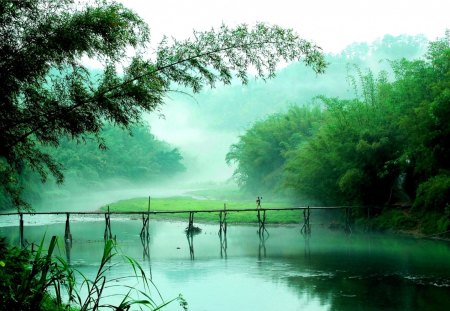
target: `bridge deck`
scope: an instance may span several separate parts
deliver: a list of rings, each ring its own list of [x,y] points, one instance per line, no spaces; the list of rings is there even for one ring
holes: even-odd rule
[[[47,212],[20,212],[0,213],[0,216],[21,215],[68,215],[66,214],[75,215],[102,215],[106,214],[117,215],[131,215],[154,214],[172,214],[195,213],[209,213],[232,212],[246,212],[269,211],[290,211],[310,209],[313,210],[313,209],[322,210],[326,209],[330,210],[335,209],[341,209],[352,208],[355,206],[338,206],[328,207],[322,206],[324,207],[302,207],[280,208],[275,208],[233,209],[216,209],[194,210],[161,210],[139,211],[117,212],[109,211],[97,211],[85,212],[69,211]]]

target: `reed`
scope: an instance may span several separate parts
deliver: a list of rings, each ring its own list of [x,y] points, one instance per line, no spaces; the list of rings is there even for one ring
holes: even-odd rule
[[[181,295],[175,298],[165,301],[155,285],[137,261],[121,252],[113,240],[106,240],[100,264],[95,276],[91,279],[87,277],[80,271],[69,265],[63,257],[55,255],[55,249],[59,249],[57,236],[52,236],[48,248],[44,249],[44,237],[35,251],[23,250],[12,248],[2,247],[4,251],[0,259],[1,263],[0,272],[2,279],[0,286],[2,290],[2,302],[0,310],[68,310],[95,311],[100,309],[105,310],[130,310],[131,308],[143,310],[160,310],[169,304],[178,301],[181,309],[187,310],[187,303]],[[108,272],[124,261],[131,266],[133,273],[128,278],[133,278],[144,285],[142,291],[135,286],[123,285],[124,277],[110,277]],[[107,295],[107,289],[120,286],[122,290],[120,294]],[[157,295],[157,301],[151,296],[153,292]],[[114,305],[110,300],[120,301]]]

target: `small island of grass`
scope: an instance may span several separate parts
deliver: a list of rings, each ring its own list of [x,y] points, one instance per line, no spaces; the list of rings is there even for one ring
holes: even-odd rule
[[[217,210],[223,210],[226,203],[226,209],[255,209],[256,205],[254,201],[248,200],[240,200],[226,201],[214,199],[197,199],[186,196],[179,197],[157,198],[151,198],[150,207],[150,211],[186,211],[186,213],[151,215],[155,219],[182,220],[188,219],[188,211]],[[108,206],[111,212],[147,212],[148,209],[149,199],[144,197],[117,201],[106,206],[101,207],[101,211],[106,211]],[[285,224],[292,223],[299,223],[301,216],[298,211],[273,211],[267,214],[267,222]],[[252,211],[248,212],[235,212],[227,215],[227,221],[233,223],[253,223],[257,222],[257,218],[256,213]],[[208,222],[216,222],[219,218],[219,213],[214,212],[212,213],[195,213],[195,221]],[[293,207],[293,204],[286,202],[269,201],[262,204],[262,208],[286,208]]]

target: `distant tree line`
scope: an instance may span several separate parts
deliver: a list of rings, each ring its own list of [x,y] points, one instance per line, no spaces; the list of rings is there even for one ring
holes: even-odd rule
[[[99,148],[97,140],[93,137],[88,137],[78,142],[65,138],[61,139],[59,148],[41,146],[40,149],[60,163],[67,179],[77,184],[79,189],[102,190],[105,182],[113,179],[131,183],[145,183],[160,182],[172,176],[185,170],[180,151],[167,143],[156,139],[151,133],[149,127],[136,125],[126,131],[109,124],[105,126],[101,133],[105,147]],[[16,176],[19,182],[17,186],[23,189],[22,197],[29,203],[39,203],[43,197],[56,187],[51,184],[43,184],[39,175],[24,165]],[[0,191],[0,209],[14,208],[7,193]],[[59,197],[65,192],[60,192]]]
[[[410,36],[404,35],[396,36],[387,35],[371,43],[353,43],[337,54],[325,54],[325,58],[328,65],[325,74],[319,75],[307,69],[303,63],[293,63],[278,71],[276,79],[264,81],[251,79],[247,85],[243,86],[237,83],[231,86],[208,90],[207,89],[195,96],[200,105],[193,105],[191,98],[181,94],[170,96],[179,104],[184,103],[194,116],[193,125],[200,122],[215,130],[230,131],[241,131],[257,120],[267,117],[267,115],[287,110],[294,103],[306,103],[319,94],[330,97],[353,98],[353,91],[349,85],[347,79],[348,73],[352,71],[355,66],[361,68],[370,68],[375,72],[385,70],[391,74],[390,60],[415,59],[422,57],[426,51],[428,42],[424,36]]]
[[[256,123],[241,136],[239,142],[231,146],[227,159],[228,163],[237,162],[237,167],[234,176],[241,186],[256,193],[290,190],[306,201],[329,205],[349,204],[382,205],[404,204],[413,205],[416,210],[433,210],[449,218],[450,212],[450,35],[447,31],[446,37],[431,43],[424,59],[414,60],[403,59],[390,62],[395,77],[392,82],[384,71],[377,75],[356,69],[354,78],[350,80],[356,94],[355,99],[343,99],[319,95],[316,105],[291,107],[287,112],[276,114]]]

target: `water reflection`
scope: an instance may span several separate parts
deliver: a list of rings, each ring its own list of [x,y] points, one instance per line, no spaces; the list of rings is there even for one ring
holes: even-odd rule
[[[220,247],[220,256],[223,260],[223,258],[227,259],[227,236],[225,231],[225,234],[221,235],[223,234],[219,233]]]
[[[150,255],[150,236],[148,233],[148,228],[146,234],[141,234],[140,236],[143,252],[143,262],[148,262],[149,272],[149,276],[151,280],[152,278],[151,260]]]
[[[149,235],[145,234],[139,243],[140,220],[132,221],[118,221],[113,230],[119,238],[118,244],[125,254],[134,258],[142,258],[141,265],[148,268],[153,280],[166,297],[176,297],[180,292],[187,298],[191,310],[255,310],[269,311],[282,309],[286,311],[309,310],[447,310],[450,303],[450,243],[402,238],[383,235],[365,235],[354,233],[348,237],[343,231],[331,231],[314,226],[314,234],[300,235],[300,227],[272,226],[270,232],[270,239],[266,231],[261,235],[257,234],[258,226],[233,226],[233,230],[219,236],[220,254],[217,250],[217,224],[202,224],[202,233],[195,236],[195,255],[194,250],[194,235],[185,235],[185,223],[152,222],[149,229]],[[89,275],[95,275],[102,252],[104,225],[104,219],[96,224],[92,223],[73,222],[70,229],[75,239],[73,245],[66,244],[73,265]],[[46,230],[47,236],[64,234],[64,223],[47,227],[27,226],[26,239],[39,242]],[[0,228],[0,235],[8,236],[10,241],[19,242],[18,226],[9,228]],[[124,265],[110,273],[129,274]],[[187,257],[188,247],[192,262]]]
[[[68,213],[67,212],[66,217],[65,229],[64,240],[66,256],[67,263],[70,265],[71,261],[71,254],[72,242],[73,242],[72,238],[72,234],[70,230],[70,214]]]
[[[310,238],[310,235],[303,235],[304,243],[304,255],[305,259],[306,259],[310,260],[311,258]]]
[[[304,235],[310,235],[311,233],[310,216],[310,209],[308,206],[308,208],[303,210],[303,215],[304,221],[303,225],[301,229],[301,233]]]
[[[186,235],[186,236],[188,243],[190,255],[190,259],[193,260],[195,259],[194,248],[194,242],[193,236],[194,238],[195,233],[191,232],[187,232]]]
[[[143,261],[145,262],[146,260],[150,261],[150,239],[149,235],[141,235],[140,237],[143,250]]]
[[[266,258],[267,254],[266,247],[266,241],[268,240],[269,236],[268,232],[264,232],[263,230],[263,232],[259,234],[259,239],[258,256],[258,260],[261,260],[262,258]]]
[[[65,248],[66,260],[69,265],[71,264],[71,255],[72,241],[68,240],[70,239],[65,239]]]

